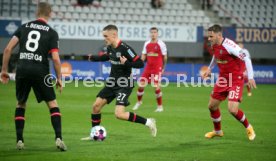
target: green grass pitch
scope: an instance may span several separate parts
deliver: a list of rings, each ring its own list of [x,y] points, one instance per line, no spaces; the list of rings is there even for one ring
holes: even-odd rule
[[[201,87],[199,88],[185,87],[177,88],[175,84],[170,84],[170,86],[163,89],[163,100],[165,111],[161,113],[155,113],[156,104],[154,90],[150,87],[146,87],[143,104],[136,114],[147,117],[153,117],[157,119],[158,133],[156,138],[151,137],[149,129],[142,125],[118,120],[114,116],[114,102],[104,108],[102,112],[102,124],[107,130],[108,137],[102,142],[80,141],[80,138],[88,136],[91,126],[90,119],[91,107],[96,95],[101,88],[91,88],[84,87],[80,81],[78,88],[74,87],[74,84],[67,84],[61,95],[57,93],[57,100],[62,112],[63,130],[63,138],[68,147],[68,152],[61,152],[56,149],[54,139],[54,133],[51,126],[49,112],[45,103],[37,104],[33,93],[30,94],[27,106],[25,127],[24,131],[25,145],[26,149],[21,151],[15,149],[14,109],[16,104],[15,93],[15,85],[13,81],[6,85],[0,84],[0,161],[22,161],[55,160],[74,161],[163,161],[261,161],[276,161],[276,85],[258,85],[258,89],[253,91],[253,97],[247,97],[245,91],[243,101],[240,108],[243,109],[250,123],[254,126],[256,133],[256,139],[252,142],[247,139],[245,128],[228,113],[226,101],[221,105],[222,117],[222,128],[225,134],[223,138],[215,138],[210,140],[204,139],[204,134],[213,128],[207,107],[209,96],[212,88]],[[136,100],[136,87],[130,97],[131,105],[126,109],[130,111]]]

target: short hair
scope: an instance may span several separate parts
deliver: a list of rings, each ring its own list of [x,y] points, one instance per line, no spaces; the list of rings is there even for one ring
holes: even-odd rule
[[[152,30],[156,30],[158,33],[158,28],[156,27],[152,27],[151,26],[150,31]]]
[[[208,28],[208,31],[213,31],[215,33],[221,32],[222,34],[222,27],[220,25],[216,24]]]
[[[37,9],[37,15],[39,16],[43,16],[50,17],[50,13],[52,12],[52,9],[50,4],[46,2],[40,2],[39,4],[38,2]]]
[[[105,26],[103,29],[103,31],[109,30],[113,30],[118,31],[118,29],[116,25],[113,25],[112,24]]]

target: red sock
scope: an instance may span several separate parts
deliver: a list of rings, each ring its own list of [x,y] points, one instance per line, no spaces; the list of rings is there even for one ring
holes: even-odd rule
[[[246,86],[248,93],[251,93],[251,89],[248,84],[247,86],[246,84]]]
[[[220,131],[221,129],[221,118],[220,109],[218,108],[217,110],[213,111],[210,109],[208,110],[210,110],[210,114],[214,125],[214,130],[216,131]]]
[[[139,86],[137,93],[137,98],[140,103],[142,100],[142,99],[144,92],[144,88],[140,87]]]
[[[246,129],[249,125],[248,121],[246,117],[243,112],[239,109],[238,112],[234,117],[243,124]]]
[[[157,102],[158,106],[162,106],[162,94],[161,89],[159,89],[155,91],[156,97]]]

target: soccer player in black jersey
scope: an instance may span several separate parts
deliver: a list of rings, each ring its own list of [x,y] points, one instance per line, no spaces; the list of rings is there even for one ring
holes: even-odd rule
[[[114,99],[116,99],[116,103],[115,114],[116,118],[129,121],[138,123],[143,124],[150,128],[152,136],[155,137],[157,133],[155,119],[151,118],[147,119],[138,115],[134,113],[125,111],[125,107],[129,105],[128,98],[130,95],[134,86],[133,85],[133,81],[131,76],[131,72],[132,68],[141,68],[144,66],[143,62],[135,52],[132,48],[118,38],[118,28],[114,25],[109,25],[103,28],[103,34],[107,48],[107,52],[101,56],[90,56],[89,59],[91,61],[111,61],[111,72],[109,76],[106,81],[105,87],[99,92],[95,101],[92,107],[91,122],[92,120],[92,127],[99,125],[101,121],[101,110],[105,105],[110,103]],[[82,140],[91,140],[90,136],[85,138],[82,138]]]
[[[48,55],[51,54],[56,74],[56,85],[60,92],[62,91],[61,72],[60,58],[58,52],[58,40],[59,40],[57,32],[50,27],[47,23],[51,13],[51,7],[48,3],[42,2],[38,4],[37,13],[38,19],[24,24],[16,31],[6,47],[4,51],[3,60],[3,64],[1,74],[2,83],[6,84],[9,80],[8,69],[8,63],[12,52],[15,46],[19,43],[19,58],[16,73],[16,88],[17,106],[15,112],[15,123],[17,139],[17,149],[24,149],[23,129],[24,129],[26,103],[28,98],[29,93],[32,87],[38,102],[45,101],[49,109],[51,117],[51,122],[55,132],[55,137],[56,145],[61,151],[65,151],[67,148],[62,140],[61,121],[61,114],[56,100],[56,96],[53,87],[53,82],[48,82],[44,80],[48,80],[47,75],[49,76],[49,66]]]

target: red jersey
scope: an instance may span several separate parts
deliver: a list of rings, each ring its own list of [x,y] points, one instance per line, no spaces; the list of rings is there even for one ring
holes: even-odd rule
[[[232,73],[233,78],[237,78],[237,76],[243,76],[243,72],[245,71],[245,64],[243,60],[243,56],[244,56],[243,52],[241,52],[242,50],[236,43],[229,39],[225,38],[222,43],[221,45],[216,45],[218,44],[213,45],[213,51],[212,53],[216,60],[219,70],[219,76],[223,77],[228,78],[229,74]]]
[[[155,43],[151,42],[151,40],[147,41],[146,41],[143,48],[142,54],[146,54],[147,61],[147,65],[146,65],[145,69],[149,69],[153,70],[154,69],[158,70],[163,67],[163,56],[166,55],[167,55],[167,48],[165,44],[162,40],[159,40]]]

